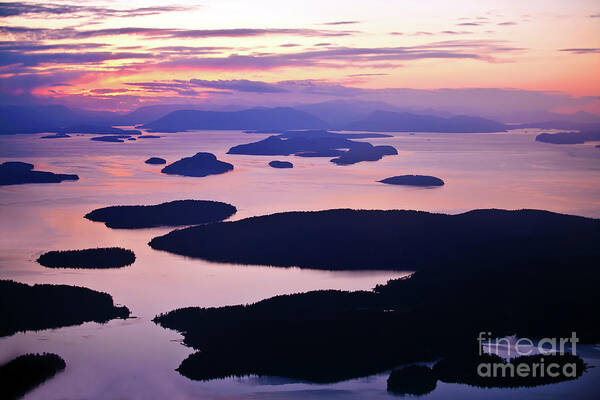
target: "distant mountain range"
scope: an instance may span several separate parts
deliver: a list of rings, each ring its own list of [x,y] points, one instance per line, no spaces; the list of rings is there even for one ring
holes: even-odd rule
[[[400,132],[416,131],[421,132],[473,133],[474,132],[498,132],[505,131],[509,128],[501,123],[483,118],[466,116],[456,116],[448,118],[408,113],[402,113],[386,111],[375,111],[367,117],[359,121],[348,124],[345,128],[346,130],[361,131]]]
[[[275,108],[256,108],[247,110],[227,112],[223,111],[206,111],[184,110],[174,111],[155,121],[144,125],[143,128],[153,132],[174,132],[192,130],[272,130],[310,129],[323,129],[328,128],[327,123],[305,112],[286,107],[277,107]]]
[[[410,109],[397,107],[384,102],[378,101],[352,100],[333,100],[320,103],[296,105],[294,108],[308,113],[317,117],[330,124],[330,126],[342,127],[347,125],[352,122],[358,121],[366,118],[375,111],[407,112],[422,115],[428,115],[442,117],[451,117],[452,114],[429,109]]]
[[[314,104],[306,104],[293,107],[281,107],[244,109],[240,106],[223,106],[216,110],[208,110],[192,105],[173,104],[145,106],[129,113],[84,110],[57,105],[13,106],[0,106],[0,134],[56,132],[62,133],[129,134],[112,126],[143,124],[143,128],[155,132],[176,132],[190,130],[239,130],[278,131],[300,129],[318,129],[396,132],[460,132],[464,133],[487,132],[497,132],[520,128],[534,128],[587,131],[600,129],[600,116],[582,112],[570,115],[541,113],[556,120],[518,124],[506,124],[490,119],[473,116],[456,116],[433,110],[404,110],[382,102],[347,100],[338,100]]]

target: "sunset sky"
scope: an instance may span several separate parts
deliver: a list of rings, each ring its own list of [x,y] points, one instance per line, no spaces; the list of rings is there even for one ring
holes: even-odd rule
[[[3,103],[56,102],[94,109],[127,110],[146,104],[173,103],[275,105],[355,98],[384,101],[398,105],[445,108],[461,97],[464,108],[485,101],[495,106],[523,104],[561,112],[585,111],[600,113],[600,2],[596,0],[487,0],[473,1],[457,0],[281,1],[208,0],[179,2],[138,1],[0,2],[0,91]]]

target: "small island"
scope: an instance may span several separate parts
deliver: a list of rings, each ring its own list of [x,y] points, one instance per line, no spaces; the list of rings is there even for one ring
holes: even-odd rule
[[[178,175],[192,177],[203,177],[211,175],[227,173],[235,168],[232,164],[218,160],[213,153],[199,152],[193,156],[184,158],[166,166],[161,171],[162,173],[170,175]]]
[[[387,389],[388,391],[398,395],[412,395],[417,396],[424,395],[433,391],[437,385],[437,377],[429,367],[417,365],[413,365],[392,371],[387,381]]]
[[[107,142],[114,143],[123,143],[127,138],[128,140],[132,138],[130,135],[107,135],[109,136],[104,136],[94,137],[90,139],[93,141]]]
[[[137,138],[139,139],[154,139],[161,138],[161,136],[155,135],[142,135]]]
[[[114,206],[97,209],[85,215],[86,219],[93,221],[102,222],[109,228],[122,228],[127,229],[146,228],[162,226],[175,226],[204,224],[221,221],[228,218],[237,212],[237,208],[227,203],[199,200],[179,200],[155,205],[143,206],[139,205],[131,206]]]
[[[472,386],[484,388],[507,388],[532,387],[551,384],[576,379],[583,375],[587,369],[585,362],[577,355],[566,353],[564,354],[540,354],[525,356],[520,356],[508,361],[494,354],[473,355],[469,354],[455,354],[440,360],[431,368],[424,366],[410,366],[394,370],[390,375],[387,382],[387,390],[397,395],[423,395],[431,392],[436,388],[437,382],[466,384]],[[482,365],[491,371],[495,368],[500,371],[530,371],[529,375],[524,373],[522,377],[516,373],[512,376],[507,372],[505,376],[501,375],[495,376],[480,376],[477,369]],[[530,374],[542,364],[555,364],[555,376],[546,375],[538,373]],[[560,372],[568,365],[569,377]]]
[[[5,400],[15,400],[20,398],[30,391],[51,378],[59,372],[65,369],[66,365],[65,361],[58,355],[49,353],[41,354],[26,354],[18,357],[1,366],[0,367],[0,397]]]
[[[600,131],[583,131],[579,132],[569,132],[547,133],[542,133],[536,136],[535,140],[539,142],[549,143],[554,144],[582,144],[589,141],[596,141],[600,140]]]
[[[148,158],[145,162],[146,164],[157,165],[166,164],[166,160],[162,158],[156,157],[150,157],[152,158]]]
[[[32,183],[57,183],[68,180],[77,180],[79,179],[78,175],[72,174],[57,174],[50,172],[32,170],[35,166],[32,164],[21,162],[5,162],[0,165],[0,185],[10,185]]]
[[[431,176],[419,175],[404,175],[400,176],[396,176],[377,181],[385,184],[398,185],[409,186],[428,187],[442,186],[445,184],[443,180],[439,178]]]
[[[33,286],[8,280],[0,280],[0,330],[0,337],[30,330],[39,330],[76,325],[91,321],[103,323],[116,318],[127,318],[130,313],[127,307],[114,305],[112,297],[108,294],[77,286],[38,284]]]
[[[119,268],[133,264],[135,260],[135,255],[131,250],[115,247],[110,248],[97,248],[78,250],[54,251],[50,251],[43,254],[37,259],[38,263],[49,268],[61,268],[94,269]]]
[[[57,134],[42,136],[41,139],[51,139],[66,138],[70,138],[71,136],[67,134],[63,133],[57,133]]]
[[[269,166],[273,168],[283,169],[292,168],[293,168],[293,163],[285,161],[279,161],[276,160],[269,162]]]

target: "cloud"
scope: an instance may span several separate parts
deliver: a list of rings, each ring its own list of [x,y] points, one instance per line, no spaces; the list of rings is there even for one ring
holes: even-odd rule
[[[313,45],[317,47],[327,46],[331,46],[333,44],[328,42],[327,42],[323,42],[321,43],[317,43]]]
[[[469,31],[460,31],[444,30],[446,31],[441,31],[440,34],[451,35],[458,35],[469,34],[473,34],[473,32]]]
[[[596,54],[600,53],[600,48],[568,48],[566,49],[561,49],[558,51],[565,52],[566,52],[574,54]]]
[[[462,23],[456,24],[459,26],[480,26],[484,23],[476,22],[464,22],[466,23]]]
[[[110,89],[106,88],[108,89],[94,89],[90,90],[90,93],[95,94],[101,94],[120,93],[126,93],[130,91],[127,89]]]
[[[351,74],[347,76],[352,77],[361,77],[378,76],[387,76],[391,74],[383,73],[360,73],[358,74]]]
[[[283,93],[289,91],[274,84],[260,81],[240,80],[212,80],[190,79],[189,81],[181,80],[175,80],[159,82],[128,82],[127,85],[154,92],[174,92],[181,95],[192,96],[202,93],[222,93],[223,90],[227,94],[234,92],[259,93]],[[216,89],[219,91],[203,91],[199,92],[197,88],[210,89]]]
[[[245,80],[208,80],[192,79],[188,82],[193,85],[205,88],[219,89],[223,89],[243,92],[262,93],[277,93],[288,92],[288,90],[266,82]]]
[[[0,11],[0,17],[7,17],[22,16],[42,18],[80,18],[92,16],[96,18],[119,17],[133,17],[153,15],[169,12],[174,12],[189,11],[197,7],[171,6],[143,7],[139,8],[121,9],[67,4],[49,3],[43,4],[27,2],[6,2],[1,4]]]
[[[200,94],[199,92],[191,88],[189,84],[187,84],[176,82],[135,82],[131,83],[124,83],[129,86],[133,86],[137,88],[142,89],[147,92],[158,93],[174,93],[179,95],[188,96],[196,96]]]
[[[159,55],[180,54],[198,55],[209,54],[220,54],[224,50],[230,50],[234,49],[230,47],[210,46],[162,46],[158,47],[154,47],[149,49],[149,51],[154,51],[160,53]]]
[[[589,15],[590,18],[600,18],[600,13],[595,14]]]
[[[361,22],[359,21],[332,21],[334,22],[330,22],[322,23],[322,25],[327,25],[331,26],[344,25],[357,24]]]
[[[44,44],[39,42],[21,41],[0,41],[0,51],[7,51],[28,52],[52,50],[77,50],[101,48],[107,45],[100,43],[70,43],[48,44]]]
[[[86,73],[79,71],[61,71],[56,71],[28,73],[4,77],[0,80],[0,102],[5,104],[11,100],[15,96],[29,96],[31,91],[40,87],[52,87],[69,86],[69,82],[77,79]]]
[[[391,32],[388,34],[395,36],[400,36],[405,34],[402,32]]]
[[[153,58],[154,54],[142,53],[118,52],[88,52],[66,53],[23,53],[0,50],[0,66],[18,65],[25,67],[31,67],[38,66],[42,64],[81,64],[98,63],[110,60],[137,59],[146,59]]]
[[[390,68],[399,67],[398,61],[406,61],[426,59],[471,59],[492,62],[497,61],[496,55],[520,51],[525,49],[507,46],[505,42],[478,40],[471,41],[456,40],[438,42],[422,45],[403,47],[363,48],[341,47],[290,53],[245,55],[233,54],[226,57],[173,57],[158,64],[162,68],[178,67],[239,70],[252,69],[268,69],[284,67],[314,66],[319,67],[333,67],[342,68],[368,66],[383,68]],[[393,63],[381,64],[382,61],[390,61]]]
[[[167,39],[171,38],[188,39],[219,37],[248,37],[278,35],[290,35],[310,37],[330,37],[349,36],[359,32],[344,30],[323,30],[292,28],[267,28],[263,29],[251,28],[217,29],[198,29],[194,30],[186,29],[154,28],[125,27],[88,30],[79,30],[72,28],[51,29],[41,28],[33,28],[18,26],[0,26],[0,33],[8,34],[30,40],[52,40],[75,39],[85,39],[95,37],[130,35],[140,36],[152,39]]]
[[[503,22],[496,24],[499,26],[512,26],[517,25],[517,22],[511,21],[505,21],[507,22]]]

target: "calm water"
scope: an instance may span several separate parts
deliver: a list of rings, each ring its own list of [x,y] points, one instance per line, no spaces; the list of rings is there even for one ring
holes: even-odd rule
[[[174,370],[191,351],[180,344],[181,336],[151,323],[155,314],[190,305],[215,306],[252,302],[278,294],[320,289],[369,289],[392,278],[407,275],[401,272],[330,272],[210,263],[151,250],[146,244],[152,237],[165,233],[170,229],[112,230],[82,217],[93,208],[121,204],[150,204],[186,198],[226,201],[239,208],[233,219],[287,210],[316,210],[332,208],[414,209],[455,213],[477,208],[535,208],[600,218],[600,152],[593,144],[560,146],[534,142],[535,130],[500,134],[399,134],[392,138],[366,140],[373,144],[393,144],[401,154],[375,162],[339,167],[323,159],[289,157],[296,167],[290,171],[268,168],[268,161],[289,158],[225,155],[229,147],[267,137],[235,131],[212,131],[166,134],[162,138],[120,143],[91,142],[90,135],[61,139],[40,140],[38,135],[0,136],[0,162],[16,160],[34,163],[37,169],[79,174],[80,181],[55,184],[35,184],[0,187],[0,278],[29,283],[56,283],[78,285],[110,293],[117,303],[127,305],[136,318],[104,324],[88,323],[80,326],[15,335],[0,340],[0,364],[24,352],[56,352],[68,362],[65,372],[31,392],[26,399],[198,399],[393,398],[384,391],[387,374],[330,385],[312,385],[265,377],[196,382],[183,378]],[[577,381],[531,389],[507,390],[477,389],[462,385],[442,384],[424,399],[529,398],[595,398],[600,395],[598,367]],[[132,266],[117,270],[99,271],[45,269],[33,261],[45,250],[117,245],[134,250],[138,259]],[[160,167],[143,164],[146,158],[157,155],[171,161],[206,150],[235,165],[233,173],[201,179],[160,175]],[[432,189],[394,187],[375,182],[389,176],[413,173],[438,176],[446,181],[445,187]],[[598,349],[587,345],[582,354],[591,365],[600,365]]]

